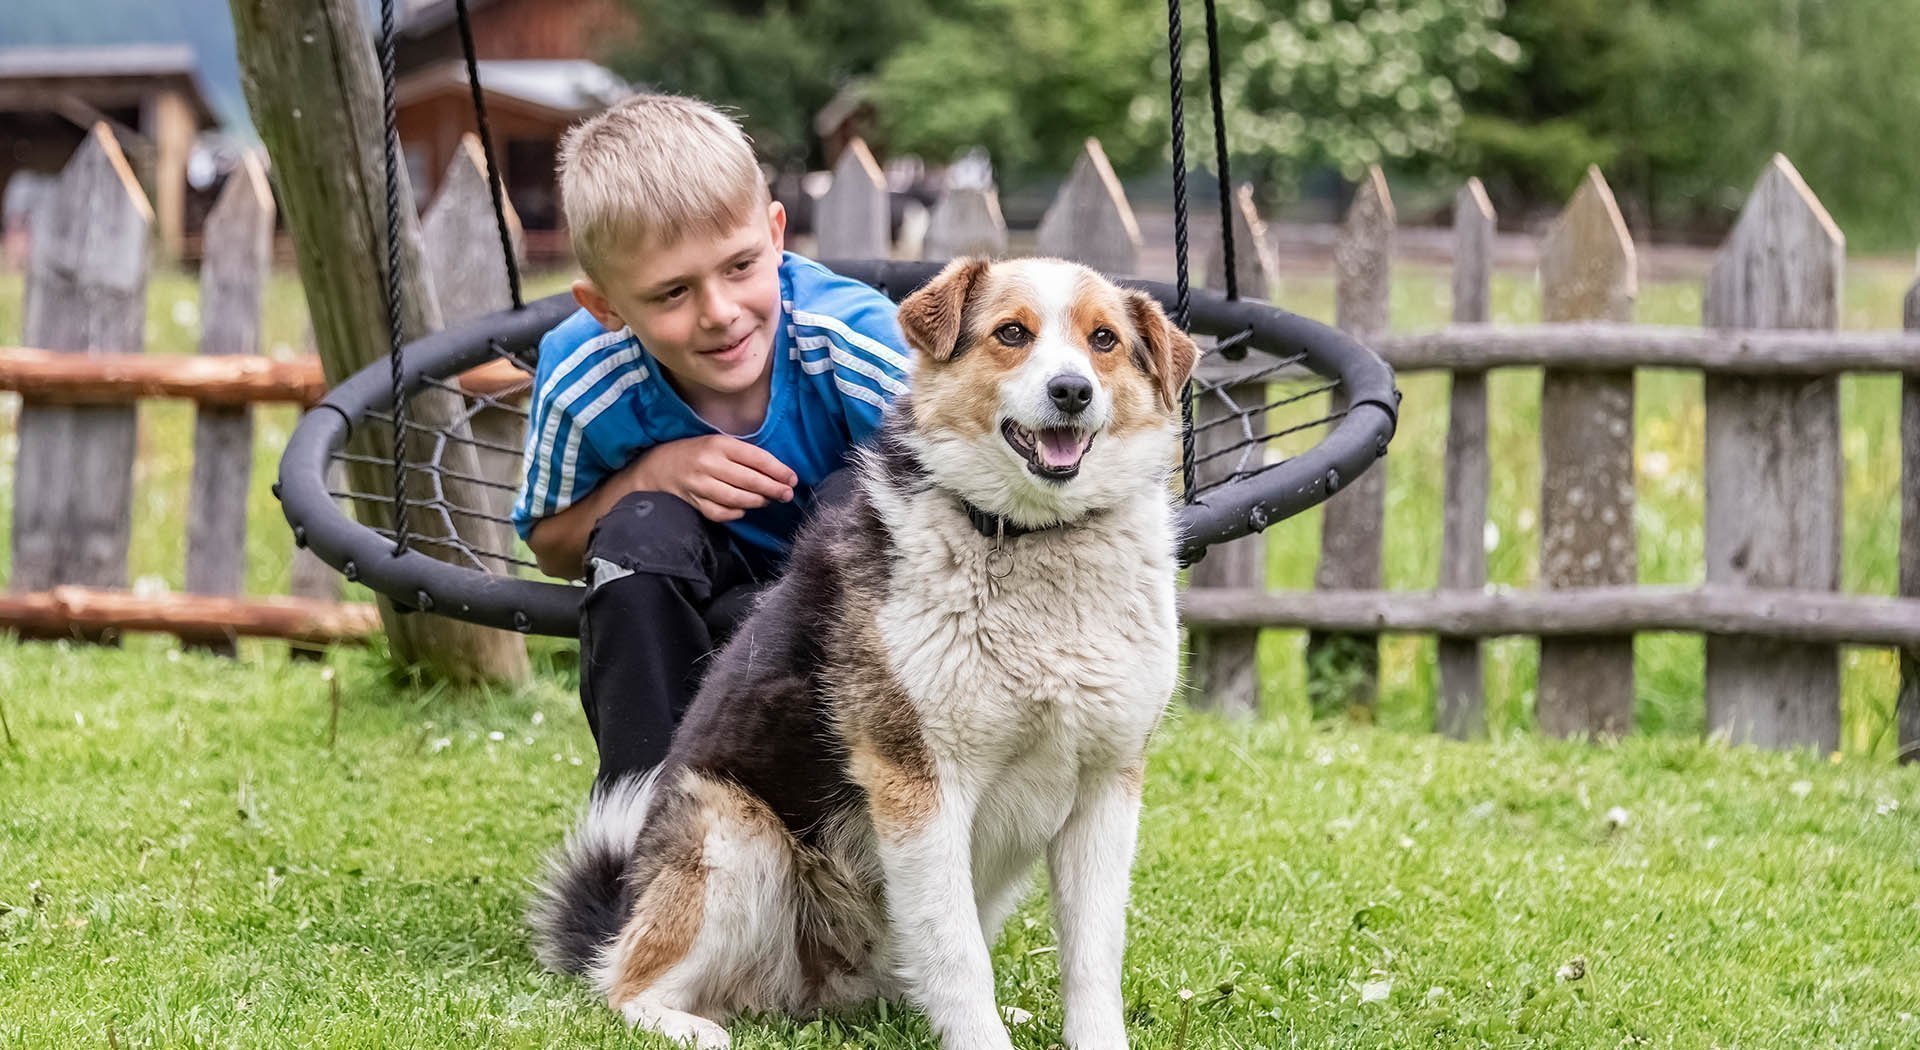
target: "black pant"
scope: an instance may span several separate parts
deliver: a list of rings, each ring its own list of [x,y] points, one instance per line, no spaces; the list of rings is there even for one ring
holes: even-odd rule
[[[638,492],[623,497],[593,528],[586,552],[588,592],[581,611],[581,701],[600,756],[597,783],[652,769],[664,759],[674,730],[694,698],[708,660],[745,617],[758,590],[769,582],[773,572],[743,551],[724,527],[709,521],[684,500],[659,492]],[[815,507],[839,502],[851,495],[851,479],[844,469],[829,476],[811,494]]]

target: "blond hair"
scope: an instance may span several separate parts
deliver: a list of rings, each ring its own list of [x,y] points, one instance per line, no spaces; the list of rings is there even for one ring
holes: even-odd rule
[[[593,278],[619,251],[670,247],[692,236],[723,237],[753,219],[770,198],[747,136],[733,119],[708,103],[675,95],[643,93],[629,98],[570,129],[561,141],[559,160],[561,200],[572,249],[580,266]]]

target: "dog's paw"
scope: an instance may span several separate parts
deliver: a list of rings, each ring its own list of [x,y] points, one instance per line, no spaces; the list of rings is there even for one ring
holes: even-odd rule
[[[1105,1023],[1069,1023],[1064,1034],[1065,1045],[1071,1050],[1127,1050],[1129,1045],[1124,1022],[1113,1020]]]
[[[730,1037],[725,1029],[717,1023],[697,1015],[667,1008],[644,998],[636,998],[621,1008],[621,1014],[630,1025],[638,1029],[650,1031],[698,1050],[729,1050]]]

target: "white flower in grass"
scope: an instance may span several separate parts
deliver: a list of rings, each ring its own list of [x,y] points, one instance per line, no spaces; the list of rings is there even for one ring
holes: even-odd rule
[[[452,743],[451,739],[447,737],[441,737],[434,740],[430,746],[430,752],[436,754],[451,747]]]
[[[1789,791],[1796,799],[1805,799],[1809,797],[1813,789],[1812,781],[1802,779],[1794,782],[1789,786]]]
[[[1362,1003],[1369,1003],[1384,1002],[1389,998],[1393,985],[1391,977],[1370,980],[1359,987],[1360,999]]]
[[[1609,830],[1615,830],[1626,827],[1630,821],[1630,813],[1622,807],[1614,806],[1607,811],[1604,818]]]
[[[1901,807],[1898,799],[1889,796],[1879,798],[1876,802],[1875,811],[1876,815],[1885,816],[1897,811]]]
[[[488,740],[495,742],[499,742],[505,740],[505,734],[501,731],[496,730],[488,733]]]

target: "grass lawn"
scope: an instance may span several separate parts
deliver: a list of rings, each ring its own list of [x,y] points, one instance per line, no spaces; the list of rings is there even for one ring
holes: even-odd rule
[[[1725,749],[1668,735],[1598,749],[1514,735],[1474,745],[1387,730],[1268,721],[1245,727],[1190,714],[1173,719],[1152,755],[1124,986],[1137,1047],[1911,1047],[1920,1044],[1913,970],[1920,937],[1920,768]],[[0,642],[0,694],[14,743],[0,743],[0,1047],[532,1047],[641,1045],[579,983],[535,970],[519,917],[538,854],[557,839],[591,778],[591,748],[558,649],[534,688],[503,696],[423,693],[394,685],[367,652],[333,657],[342,708],[333,740],[323,669],[262,652],[233,663],[138,639],[120,651]],[[1038,899],[1017,914],[995,952],[1000,1000],[1034,1013],[1014,1042],[1038,1050],[1058,1043],[1061,1020],[1053,933]],[[811,1023],[752,1022],[735,1029],[740,1047],[932,1047],[920,1017],[897,1010]]]

